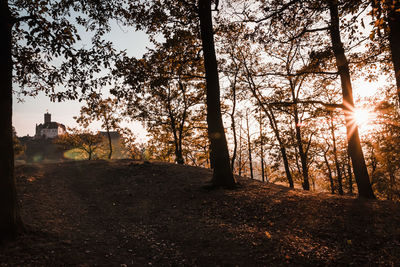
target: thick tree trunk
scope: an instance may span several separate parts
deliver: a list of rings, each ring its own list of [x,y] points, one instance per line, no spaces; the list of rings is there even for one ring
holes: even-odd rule
[[[330,0],[329,5],[331,21],[330,29],[330,33],[333,51],[336,59],[336,63],[341,80],[342,91],[346,125],[348,145],[348,149],[352,162],[356,181],[358,188],[359,196],[365,198],[374,199],[375,197],[371,186],[367,169],[360,141],[357,124],[352,117],[354,106],[350,73],[347,59],[345,55],[343,45],[341,41],[339,23],[338,5],[337,0]]]
[[[17,201],[15,180],[14,173],[14,159],[12,121],[12,57],[11,53],[12,43],[12,17],[6,0],[0,0],[0,34],[1,38],[0,45],[0,141],[0,229],[0,242],[9,239],[15,238],[17,234],[22,227]]]
[[[396,2],[392,9],[389,13],[388,16],[389,36],[389,40],[392,59],[394,70],[396,82],[398,100],[400,105],[400,1],[396,1]]]
[[[229,157],[229,153],[227,145],[222,118],[220,102],[220,92],[217,63],[216,58],[213,34],[211,7],[211,0],[199,0],[198,4],[199,8],[200,27],[206,76],[207,106],[207,113],[208,133],[211,146],[211,153],[214,160],[214,168],[212,182],[213,186],[234,186],[235,182],[230,165]]]

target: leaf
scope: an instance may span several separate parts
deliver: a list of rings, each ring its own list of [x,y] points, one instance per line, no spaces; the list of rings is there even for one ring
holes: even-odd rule
[[[267,231],[265,231],[265,234],[268,239],[271,239],[272,238],[271,234]]]

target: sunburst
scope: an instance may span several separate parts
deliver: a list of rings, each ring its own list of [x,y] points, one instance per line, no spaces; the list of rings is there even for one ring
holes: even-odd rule
[[[347,113],[345,109],[345,114],[347,115],[349,119],[347,123],[350,125],[350,133],[353,133],[356,128],[365,132],[374,127],[374,124],[377,118],[377,114],[374,112],[372,108],[364,107],[352,107],[349,105],[345,105],[347,108]]]
[[[374,120],[375,120],[377,115],[372,110],[365,108],[355,108],[352,113],[352,117],[355,122],[358,126],[363,126],[372,124]]]

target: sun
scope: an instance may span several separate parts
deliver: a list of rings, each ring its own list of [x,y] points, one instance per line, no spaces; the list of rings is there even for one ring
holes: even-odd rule
[[[355,108],[352,113],[354,114],[352,116],[356,124],[359,126],[371,125],[376,118],[376,114],[372,111],[366,108]]]

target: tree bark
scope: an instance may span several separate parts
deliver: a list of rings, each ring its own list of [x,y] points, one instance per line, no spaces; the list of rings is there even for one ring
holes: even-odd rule
[[[20,217],[17,199],[16,187],[14,173],[14,159],[12,121],[12,57],[12,19],[7,0],[1,0],[0,5],[0,34],[1,38],[0,45],[0,131],[0,219],[0,242],[9,239],[15,238],[20,230],[22,230],[22,223]]]
[[[183,135],[184,127],[186,120],[188,107],[186,95],[185,87],[181,81],[179,81],[179,87],[182,93],[183,100],[184,104],[184,108],[182,116],[178,129],[178,140],[177,147],[178,147],[176,152],[177,159],[177,163],[180,164],[184,164],[183,151],[182,147]]]
[[[347,164],[348,180],[348,189],[350,194],[353,194],[353,182],[352,177],[351,164],[350,160],[351,161],[349,154],[347,156],[347,162],[346,166]]]
[[[207,114],[208,134],[211,146],[211,153],[214,160],[214,166],[212,182],[212,186],[226,186],[230,187],[235,185],[235,182],[230,165],[229,157],[229,153],[227,145],[222,118],[220,102],[220,92],[217,63],[214,42],[212,22],[211,4],[211,0],[199,0],[198,6],[203,53],[204,55],[204,63],[206,75]]]
[[[338,5],[337,0],[329,0],[329,6],[331,23],[330,28],[330,34],[333,52],[335,57],[339,75],[341,79],[341,83],[343,98],[343,103],[345,116],[349,154],[352,162],[356,181],[358,188],[359,197],[371,199],[375,199],[375,197],[370,183],[369,176],[365,162],[364,155],[361,146],[358,130],[356,123],[352,117],[354,105],[349,67],[347,59],[345,55],[343,45],[341,41],[339,22]]]
[[[251,179],[254,179],[253,169],[252,154],[251,140],[250,136],[249,121],[248,114],[248,110],[246,110],[246,119],[247,135],[248,151],[249,167],[250,171],[250,175]]]
[[[262,112],[260,108],[259,127],[260,125],[260,152],[261,170],[262,182],[265,182],[266,180],[265,174],[264,159],[264,150],[263,146],[264,146],[263,140],[263,136],[262,119]]]
[[[237,154],[237,142],[236,125],[235,120],[236,102],[236,89],[237,75],[237,71],[235,74],[233,85],[231,86],[233,99],[233,105],[232,110],[230,115],[231,119],[231,127],[233,135],[234,146],[231,159],[231,166],[232,172],[234,172],[235,162]]]
[[[335,194],[335,188],[333,179],[332,175],[332,171],[330,166],[329,163],[327,156],[327,152],[329,151],[329,146],[328,148],[325,152],[324,150],[323,153],[324,161],[327,167],[328,171],[328,175],[330,183],[331,189],[331,193],[334,194]]]
[[[389,40],[390,47],[393,66],[395,75],[398,100],[400,106],[400,10],[400,1],[396,1],[393,7],[388,14]]]
[[[113,151],[112,148],[112,142],[109,128],[107,125],[107,135],[109,146],[109,150],[108,159],[111,159]]]
[[[282,158],[283,159],[284,167],[287,179],[288,179],[289,185],[290,188],[294,188],[294,184],[292,176],[290,170],[289,163],[287,155],[285,146],[280,136],[280,135],[279,131],[277,127],[277,123],[274,115],[271,109],[269,107],[269,112],[266,111],[268,110],[264,110],[270,122],[272,128],[279,144]]]
[[[296,94],[296,86],[297,82],[293,82],[292,78],[289,76],[288,80],[289,80],[290,87],[292,98],[294,105],[293,104],[294,111],[295,131],[296,141],[299,152],[301,164],[301,168],[303,177],[303,181],[302,186],[304,190],[310,190],[309,178],[309,174],[307,160],[307,154],[303,146],[303,142],[302,133],[300,126],[299,116],[298,111],[298,97]],[[301,82],[300,85],[299,90],[301,87]],[[288,73],[289,75],[289,70]]]
[[[333,145],[333,152],[336,170],[337,177],[338,183],[338,191],[340,195],[343,195],[344,194],[343,189],[343,182],[342,184],[343,179],[342,174],[339,163],[337,153],[337,147],[336,142],[335,131],[333,121],[333,116],[331,112],[330,115],[330,121],[331,133]]]
[[[240,120],[239,135],[239,150],[238,167],[239,167],[238,170],[238,175],[241,176],[242,174],[242,120]]]
[[[170,89],[168,86],[167,103],[167,108],[168,114],[170,121],[170,125],[174,140],[175,162],[179,164],[184,164],[184,161],[182,151],[182,138],[183,126],[186,114],[186,99],[184,99],[185,105],[183,118],[182,119],[183,121],[177,130],[177,126],[176,117],[173,111],[171,106]],[[179,85],[181,90],[184,96],[184,91],[183,86],[181,82],[179,82]]]
[[[294,107],[294,112],[295,128],[295,132],[297,145],[299,152],[302,167],[303,181],[302,186],[304,190],[310,190],[309,178],[308,169],[307,159],[307,155],[304,150],[303,145],[301,130],[299,123],[299,119],[297,107],[297,101],[298,100],[294,99],[295,104]]]

